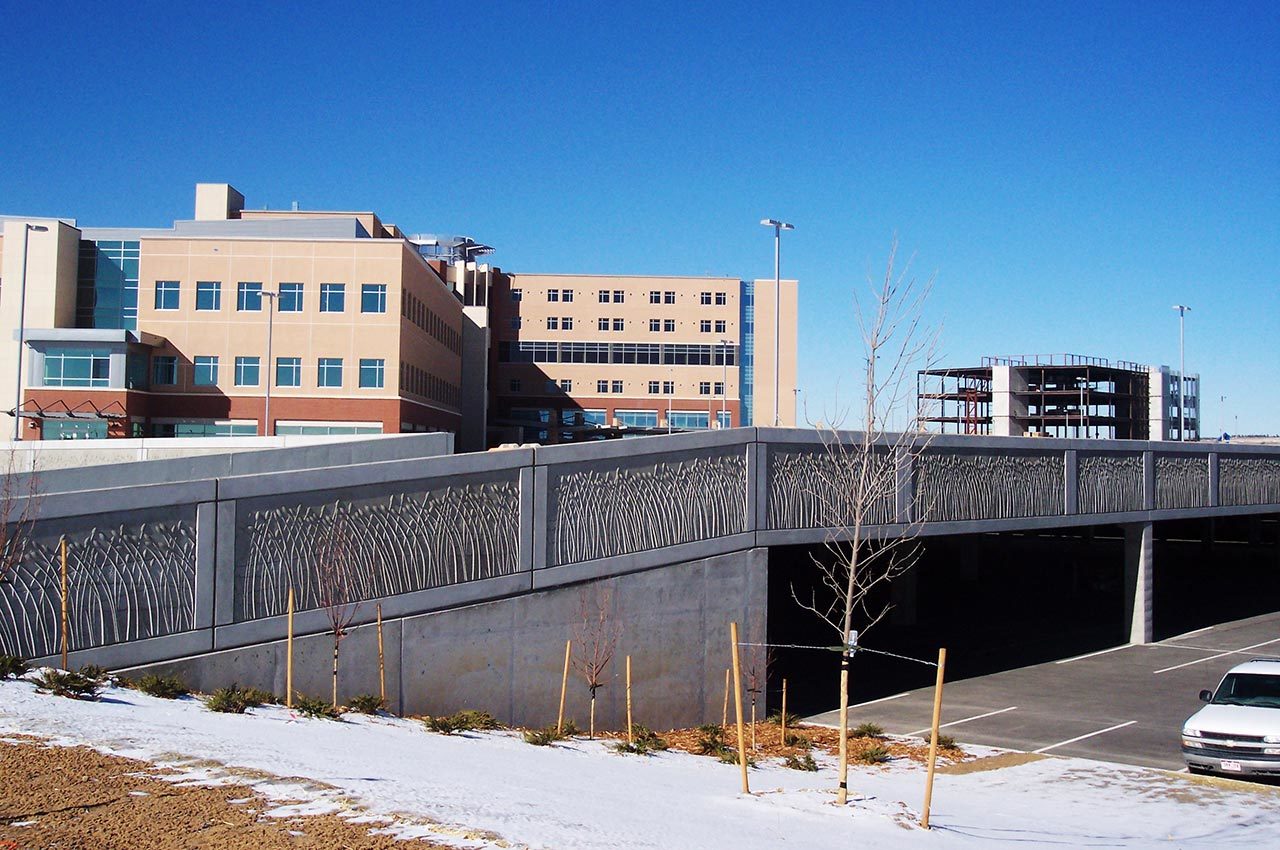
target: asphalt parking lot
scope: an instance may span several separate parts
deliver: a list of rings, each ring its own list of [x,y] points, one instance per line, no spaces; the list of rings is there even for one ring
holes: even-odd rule
[[[945,684],[941,726],[959,742],[1178,770],[1185,768],[1178,749],[1181,723],[1200,706],[1198,691],[1214,687],[1229,668],[1254,656],[1280,656],[1280,612],[1205,628],[1151,644],[1120,646],[1091,654]],[[928,687],[851,707],[849,723],[876,722],[888,733],[927,735],[931,721],[933,689]],[[836,711],[808,718],[816,723],[838,723]]]

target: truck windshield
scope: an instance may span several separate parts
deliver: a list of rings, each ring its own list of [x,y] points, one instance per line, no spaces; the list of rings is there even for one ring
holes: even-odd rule
[[[1211,702],[1214,704],[1239,705],[1280,708],[1280,675],[1232,673],[1227,675],[1216,691]]]

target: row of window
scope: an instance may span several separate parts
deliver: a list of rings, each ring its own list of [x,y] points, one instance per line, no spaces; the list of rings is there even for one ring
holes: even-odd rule
[[[277,298],[276,313],[303,313],[305,291],[303,283],[280,283],[276,293],[264,290],[262,282],[238,282],[236,294],[236,312],[261,312],[263,296]],[[177,311],[181,304],[181,281],[158,279],[155,283],[154,304],[156,311]],[[222,302],[222,283],[218,281],[197,281],[195,287],[195,310],[200,311],[220,311]],[[321,283],[320,288],[319,312],[324,313],[345,313],[346,284],[341,283]],[[360,309],[361,313],[386,313],[387,284],[361,284]]]
[[[453,353],[461,355],[462,343],[460,332],[451,326],[438,314],[429,307],[420,299],[406,291],[402,298],[402,316],[438,341]]]
[[[558,380],[546,380],[542,385],[544,393],[550,395],[562,393],[572,393],[574,383],[569,378]],[[648,381],[648,394],[675,395],[675,381]],[[699,394],[706,396],[714,395],[721,396],[725,391],[725,384],[720,381],[701,381],[699,385]],[[612,390],[620,382],[610,381],[597,381],[598,392],[622,392],[622,389]],[[509,382],[509,393],[523,393],[523,379],[513,377]],[[599,389],[606,386],[610,389]]]
[[[563,379],[561,380],[548,380],[543,383],[543,392],[547,394],[572,393],[573,380]],[[509,391],[512,393],[519,393],[523,392],[523,380],[519,378],[513,378],[509,380]]]
[[[457,408],[460,403],[460,388],[436,375],[410,363],[401,362],[401,386],[403,391],[430,399]]]
[[[649,292],[649,303],[673,305],[677,303],[677,292],[670,290],[654,290]],[[571,303],[574,299],[574,289],[549,289],[546,293],[546,301],[556,303]],[[699,299],[701,305],[725,306],[727,302],[727,292],[700,292]],[[625,292],[620,290],[598,290],[598,303],[625,303]],[[518,302],[523,301],[523,291],[519,288],[513,288],[509,291],[511,301]]]
[[[236,356],[234,360],[233,385],[239,387],[257,387],[261,381],[261,359],[257,356]],[[274,387],[302,387],[303,359],[298,357],[276,357]],[[220,356],[197,355],[193,359],[192,383],[197,386],[216,386],[219,380]],[[383,388],[385,384],[385,359],[360,358],[357,383],[360,388],[374,389]],[[316,371],[316,387],[341,388],[343,384],[343,358],[317,358]],[[178,363],[176,355],[161,355],[153,358],[153,384],[159,386],[178,384]]]
[[[677,365],[736,365],[738,348],[734,345],[631,343],[499,341],[499,363],[583,363]]]

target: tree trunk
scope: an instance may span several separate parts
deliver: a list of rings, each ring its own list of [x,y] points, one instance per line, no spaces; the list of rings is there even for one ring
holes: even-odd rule
[[[847,787],[848,765],[848,707],[849,654],[847,650],[842,653],[841,660],[839,722],[840,726],[839,743],[839,765],[837,799],[837,804],[842,806],[846,804],[848,795]]]
[[[339,640],[335,638],[334,642],[332,676],[332,705],[335,710],[338,705],[338,679],[339,657]]]
[[[594,694],[592,694],[590,704],[589,738],[594,739],[596,704],[596,698]]]

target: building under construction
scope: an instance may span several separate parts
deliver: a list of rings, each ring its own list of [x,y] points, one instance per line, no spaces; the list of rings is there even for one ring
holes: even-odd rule
[[[918,400],[923,422],[945,433],[1011,436],[1034,436],[1158,440],[1199,440],[1199,376],[1187,376],[1182,401],[1177,371],[1130,362],[1068,354],[983,357],[981,366],[924,370],[918,373]]]

